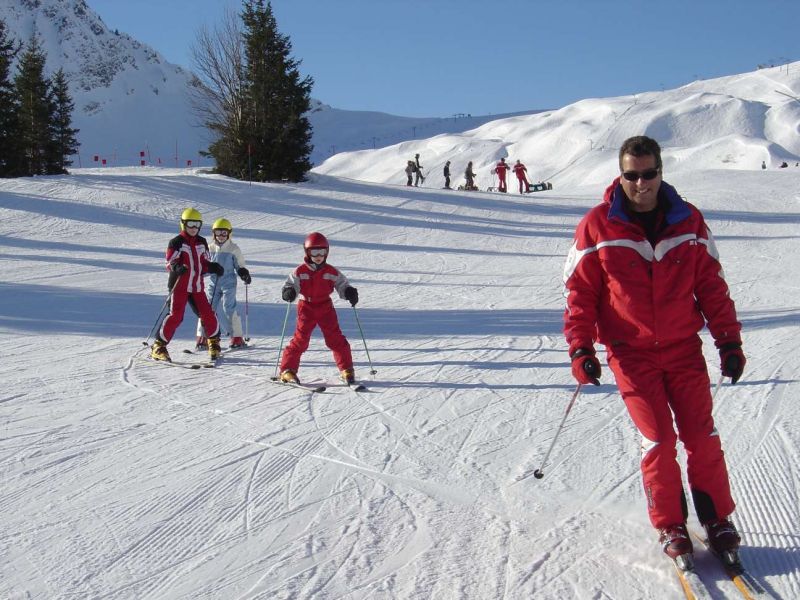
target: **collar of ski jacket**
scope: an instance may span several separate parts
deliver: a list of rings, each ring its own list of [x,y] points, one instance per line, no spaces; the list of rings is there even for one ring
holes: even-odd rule
[[[189,245],[194,246],[198,244],[201,238],[200,239],[199,233],[193,236],[189,235],[187,231],[181,231],[179,235],[186,241]]]
[[[686,219],[692,214],[688,205],[671,185],[662,180],[658,193],[658,208],[664,211],[665,220],[668,225],[673,225]],[[609,205],[608,219],[618,219],[630,224],[632,220],[626,210],[627,197],[620,183],[620,178],[616,177],[607,188],[604,195],[604,202]]]

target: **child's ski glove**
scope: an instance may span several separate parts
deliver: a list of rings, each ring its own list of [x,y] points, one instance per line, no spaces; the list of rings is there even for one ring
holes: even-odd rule
[[[209,262],[207,268],[209,273],[215,274],[219,277],[224,274],[224,267],[218,263],[214,262]]]
[[[359,300],[358,293],[357,289],[351,286],[350,286],[345,289],[344,294],[345,299],[351,303],[351,306],[355,307]]]
[[[284,287],[282,290],[282,299],[289,303],[293,302],[297,296],[296,290],[292,287]]]
[[[251,277],[248,270],[244,267],[240,267],[237,272],[238,275],[247,286],[251,283]]]

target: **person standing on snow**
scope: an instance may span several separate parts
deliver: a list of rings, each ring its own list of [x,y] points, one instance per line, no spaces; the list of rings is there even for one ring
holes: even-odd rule
[[[445,189],[450,189],[450,161],[448,160],[445,164],[443,169],[443,173],[445,180]]]
[[[334,290],[354,307],[358,302],[358,292],[340,271],[327,263],[329,244],[323,233],[313,232],[307,236],[304,242],[305,260],[289,276],[282,289],[282,300],[291,303],[298,297],[296,329],[293,337],[283,352],[280,364],[280,380],[286,383],[299,383],[297,375],[302,355],[308,347],[311,335],[316,327],[320,327],[327,347],[331,350],[343,381],[353,384],[355,377],[350,345],[340,329],[337,314],[330,296]]]
[[[473,171],[473,162],[469,161],[465,170],[465,174],[466,184],[465,189],[471,191],[477,189],[474,182],[475,173]]]
[[[509,168],[508,164],[505,162],[505,158],[501,158],[495,167],[494,171],[498,176],[499,182],[498,189],[500,192],[507,193],[506,175]]]
[[[567,303],[563,325],[574,377],[581,384],[599,384],[601,368],[594,349],[595,340],[606,346],[608,362],[632,420],[643,437],[641,468],[650,521],[659,533],[664,552],[681,566],[692,564],[693,545],[686,527],[687,510],[676,446],[678,437],[686,448],[689,486],[697,517],[706,530],[711,547],[722,556],[736,556],[741,538],[729,517],[735,509],[719,435],[713,423],[710,382],[698,332],[707,324],[719,352],[722,372],[734,385],[744,372],[745,360],[735,307],[725,281],[714,240],[699,210],[681,198],[674,188],[662,180],[662,163],[659,143],[647,136],[627,138],[619,152],[620,174],[606,190],[603,203],[590,210],[577,227],[564,272]],[[673,430],[673,416],[679,432]]]
[[[407,176],[407,181],[406,186],[412,186],[413,184],[412,177],[416,169],[414,161],[409,160],[406,167],[405,172]]]
[[[170,296],[170,311],[162,323],[156,338],[151,348],[151,358],[171,362],[167,346],[184,317],[185,308],[188,303],[199,316],[205,330],[211,333],[208,339],[209,357],[214,361],[220,354],[220,338],[218,321],[204,292],[203,274],[211,273],[221,277],[224,273],[223,266],[211,261],[207,241],[198,234],[203,223],[201,214],[193,208],[188,208],[183,211],[180,221],[181,232],[169,242],[166,252],[166,268],[169,272],[168,287],[171,291]]]
[[[527,179],[526,174],[527,170],[524,164],[522,164],[520,160],[517,160],[513,168],[513,170],[518,180],[519,186],[519,194],[530,192],[530,185]],[[526,190],[523,192],[523,184]]]
[[[422,166],[419,161],[420,156],[418,152],[415,156],[414,167],[415,165],[415,177],[414,186],[419,186],[420,180],[423,184],[425,179],[422,173]]]
[[[224,275],[212,277],[206,291],[207,296],[224,332],[231,336],[230,348],[241,348],[245,346],[242,330],[241,319],[236,301],[237,283],[237,274],[247,286],[251,283],[251,277],[243,255],[238,245],[232,241],[232,225],[227,219],[221,218],[215,221],[212,226],[213,240],[209,247],[211,260],[221,265],[224,270]],[[201,321],[198,320],[196,349],[207,348],[207,342]]]

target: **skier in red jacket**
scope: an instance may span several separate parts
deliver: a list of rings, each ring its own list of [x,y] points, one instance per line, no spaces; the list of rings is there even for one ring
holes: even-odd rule
[[[499,182],[498,189],[500,192],[507,193],[506,174],[509,169],[509,165],[505,162],[505,158],[501,158],[497,164],[494,170],[498,176]]]
[[[284,350],[280,364],[281,373],[280,377],[283,382],[299,382],[297,375],[302,355],[308,347],[311,335],[316,326],[320,327],[327,347],[331,350],[343,381],[352,384],[355,380],[350,344],[340,330],[337,314],[330,296],[334,290],[354,307],[358,302],[358,293],[356,288],[351,286],[345,276],[337,269],[326,263],[329,252],[329,243],[323,234],[315,232],[307,236],[304,243],[305,259],[289,276],[282,289],[282,300],[292,303],[299,294],[296,329],[293,337]]]
[[[157,336],[151,348],[151,357],[157,360],[172,361],[166,348],[184,317],[187,302],[199,316],[205,332],[211,332],[208,338],[209,355],[212,360],[217,358],[221,352],[219,327],[217,319],[204,291],[203,275],[210,273],[222,276],[225,269],[217,263],[211,261],[207,242],[199,233],[202,223],[202,216],[195,208],[188,208],[183,211],[180,221],[181,232],[169,242],[166,254],[166,268],[169,272],[170,312],[162,323]]]
[[[518,180],[519,186],[519,190],[520,194],[530,192],[530,185],[527,179],[527,175],[526,174],[527,170],[525,165],[520,162],[522,161],[517,160],[513,168],[513,170]],[[523,184],[525,188],[523,193]]]
[[[723,275],[714,240],[699,210],[680,197],[673,187],[662,181],[662,164],[659,144],[649,137],[637,136],[624,141],[619,153],[620,176],[607,188],[603,204],[591,209],[578,225],[564,272],[567,304],[563,322],[574,376],[580,384],[599,384],[601,368],[594,349],[595,340],[606,346],[608,362],[632,420],[643,436],[641,468],[650,521],[659,532],[664,551],[681,566],[692,565],[692,543],[686,528],[687,509],[675,444],[679,436],[687,453],[688,480],[695,510],[715,551],[735,562],[740,538],[729,517],[735,509],[719,435],[714,425],[709,377],[698,333],[706,323],[719,351],[722,374],[736,383],[742,374],[745,363],[740,334],[741,327]],[[673,430],[673,416],[679,432]]]

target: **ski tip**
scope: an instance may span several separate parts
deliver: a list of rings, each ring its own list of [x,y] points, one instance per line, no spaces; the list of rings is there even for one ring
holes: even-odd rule
[[[182,352],[188,354],[192,354],[192,351],[188,349],[183,349]]]
[[[270,379],[272,381],[279,381],[279,377],[275,376],[271,376]]]

